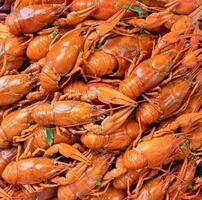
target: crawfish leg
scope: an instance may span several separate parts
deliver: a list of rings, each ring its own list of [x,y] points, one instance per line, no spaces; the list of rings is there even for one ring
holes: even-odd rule
[[[46,150],[41,148],[37,148],[32,154],[33,158],[34,157],[39,153],[42,152],[43,154]]]
[[[26,147],[24,151],[20,157],[20,159],[22,159],[30,157],[31,154],[30,149],[31,146],[33,141],[33,138],[30,138]]]

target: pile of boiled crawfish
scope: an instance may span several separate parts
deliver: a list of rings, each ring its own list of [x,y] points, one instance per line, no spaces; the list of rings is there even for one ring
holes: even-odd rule
[[[63,0],[7,0],[1,3],[0,12],[0,172],[0,198],[7,200],[117,200],[202,200],[202,50],[201,46],[202,36],[201,26],[202,6],[201,0]]]

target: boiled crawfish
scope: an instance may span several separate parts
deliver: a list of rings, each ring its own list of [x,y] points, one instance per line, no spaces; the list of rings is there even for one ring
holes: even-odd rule
[[[33,5],[27,6],[14,10],[6,19],[6,24],[9,28],[10,32],[14,34],[15,35],[19,35],[33,33],[38,31],[44,28],[46,25],[51,23],[59,17],[65,9],[67,7],[63,4],[44,4],[40,5]]]

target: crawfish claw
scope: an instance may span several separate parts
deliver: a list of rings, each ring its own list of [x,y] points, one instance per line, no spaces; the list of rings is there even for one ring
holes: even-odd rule
[[[58,152],[62,154],[63,156],[73,158],[71,159],[75,159],[84,163],[88,165],[92,164],[91,163],[91,161],[87,158],[80,152],[75,148],[68,144],[64,143],[59,143],[61,144],[56,144],[52,146],[45,152],[44,156],[48,156],[47,157],[54,155],[53,154]]]

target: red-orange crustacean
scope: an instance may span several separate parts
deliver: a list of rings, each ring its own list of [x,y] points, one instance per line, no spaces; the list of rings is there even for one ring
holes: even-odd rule
[[[91,54],[89,56],[86,61],[85,59],[84,61],[83,70],[84,70],[84,74],[87,75],[95,77],[100,77],[106,75],[120,77],[124,76],[130,65],[129,59],[130,60],[132,61],[135,57],[138,61],[138,57],[141,56],[141,59],[146,58],[148,58],[151,54],[151,50],[153,45],[153,41],[155,41],[150,36],[145,34],[141,34],[141,35],[134,36],[128,37],[130,36],[119,36],[112,38],[108,39],[99,49],[95,49],[95,51]]]
[[[167,117],[176,111],[178,112],[177,110],[182,104],[186,96],[188,96],[190,91],[191,87],[190,88],[192,82],[188,79],[179,78],[171,82],[164,86],[160,92],[156,97],[157,98],[151,98],[151,101],[147,103],[143,103],[139,106],[137,110],[136,117],[142,124],[147,125],[151,124],[157,120],[162,119]],[[151,103],[151,102],[155,102],[156,103]]]
[[[23,64],[26,58],[26,50],[29,40],[28,38],[24,37],[17,37],[11,34],[9,34],[7,38],[0,40],[1,49],[0,52],[0,59],[1,71],[1,75],[2,75],[7,71],[18,70]]]
[[[165,78],[169,73],[175,63],[175,59],[177,52],[178,51],[172,50],[155,56],[150,58],[150,59],[145,60],[141,63],[132,71],[130,75],[126,76],[124,80],[121,83],[119,89],[122,93],[134,99],[144,92],[158,85],[161,81],[165,79]]]
[[[82,135],[81,140],[82,143],[89,148],[96,150],[105,149],[114,150],[118,149],[116,150],[122,149],[128,146],[134,138],[135,139],[138,135],[139,131],[139,127],[138,123],[134,120],[128,120],[117,130],[115,132],[108,135],[99,135],[95,134],[92,132],[88,132]]]
[[[92,189],[96,187],[96,181],[97,181],[101,180],[103,175],[104,175],[108,168],[110,164],[110,160],[112,157],[112,155],[108,154],[104,154],[106,155],[96,156],[97,155],[94,156],[92,166],[89,166],[80,178],[73,183],[68,185],[60,186],[58,190],[58,199],[61,200],[76,200],[77,198],[78,197],[87,196]],[[79,191],[78,189],[79,187]]]
[[[125,167],[129,169],[140,169],[147,166],[150,167],[158,167],[162,165],[162,164],[166,164],[172,161],[172,156],[174,156],[178,150],[179,146],[183,139],[181,136],[181,138],[177,138],[173,135],[165,135],[161,137],[152,138],[151,140],[139,142],[139,143],[135,149],[129,150],[126,151],[123,156],[123,162]]]
[[[93,6],[97,9],[90,15],[95,18],[101,20],[105,20],[112,16],[113,15],[122,8],[121,7],[121,6],[126,5],[131,5],[136,6],[140,5],[140,3],[134,0],[113,0],[109,1],[105,0],[74,0],[70,6],[70,10],[73,11],[78,11],[83,10],[89,7]],[[129,12],[127,12],[127,15],[133,15],[133,13]]]
[[[31,112],[33,108],[36,105],[32,105],[19,110],[16,110],[12,112],[5,116],[1,123],[0,132],[0,147],[3,148],[7,148],[10,146],[10,142],[12,142],[14,136],[16,136],[20,135],[22,131],[28,129],[33,121],[31,118]]]
[[[0,173],[1,175],[7,165],[15,158],[17,151],[17,149],[15,148],[11,148],[9,149],[1,150],[0,153]]]
[[[37,5],[32,5],[20,8],[13,11],[6,19],[6,24],[9,28],[10,32],[14,34],[15,35],[19,35],[27,33],[33,33],[38,31],[44,28],[46,25],[51,23],[59,17],[65,9],[67,5],[61,4],[45,4],[39,5],[41,4]]]
[[[15,103],[23,97],[28,93],[35,87],[38,80],[38,78],[37,76],[30,73],[31,74],[22,74],[12,75],[8,75],[1,77],[0,78],[0,94],[1,92],[0,101],[0,106],[10,105],[11,104]]]
[[[44,135],[45,128],[43,127],[38,127],[32,131],[31,132],[31,137],[23,139],[24,138],[19,138],[20,141],[24,141],[25,140],[24,144],[24,148],[25,150],[22,157],[29,156],[41,155],[42,151],[43,151],[47,150],[50,146],[49,145],[45,133]],[[62,143],[72,144],[78,141],[79,138],[78,135],[73,135],[68,132],[68,130],[65,130],[65,132],[55,129],[53,129],[53,144],[57,144]],[[17,138],[16,139],[17,141]]]
[[[38,0],[0,0],[0,70],[0,199],[21,200],[74,200],[79,199],[104,200],[170,200],[200,199],[202,186],[201,170],[202,164],[201,154],[202,148],[202,51],[201,47],[202,35],[201,28],[202,0]]]
[[[68,168],[68,164],[64,163],[54,160],[46,158],[39,158],[35,157],[37,158],[33,158],[16,161],[11,162],[7,165],[2,174],[3,179],[7,181],[9,183],[13,185],[22,184],[35,184],[52,178],[57,175],[61,173]]]
[[[41,87],[45,90],[49,92],[58,90],[60,88],[60,84],[62,77],[70,76],[71,75],[78,71],[81,64],[83,60],[82,55],[84,51],[84,43],[86,43],[86,50],[90,47],[92,43],[113,29],[113,28],[118,22],[125,12],[125,10],[117,13],[111,18],[97,26],[94,31],[89,34],[89,26],[85,27],[77,28],[73,30],[66,33],[59,41],[54,44],[48,53],[45,59],[40,77]]]
[[[42,88],[48,91],[55,91],[59,88],[59,84],[61,80],[62,76],[66,75],[72,71],[77,62],[79,62],[78,57],[83,47],[84,42],[87,35],[87,30],[89,30],[85,27],[86,28],[79,28],[74,30],[67,33],[57,42],[53,45],[51,49],[46,56],[44,66],[40,75],[40,81]]]
[[[50,104],[46,103],[38,105],[31,111],[31,119],[37,123],[44,126],[54,125],[64,127],[73,127],[83,125],[89,125],[85,128],[88,130],[94,130],[101,131],[101,134],[108,134],[108,132],[112,132],[118,128],[124,123],[126,119],[130,114],[133,111],[134,107],[127,107],[122,109],[107,117],[103,115],[108,113],[107,109],[103,109],[99,104],[98,106],[83,102],[70,100],[64,101],[57,101]],[[97,121],[102,121],[101,125],[93,125]]]

